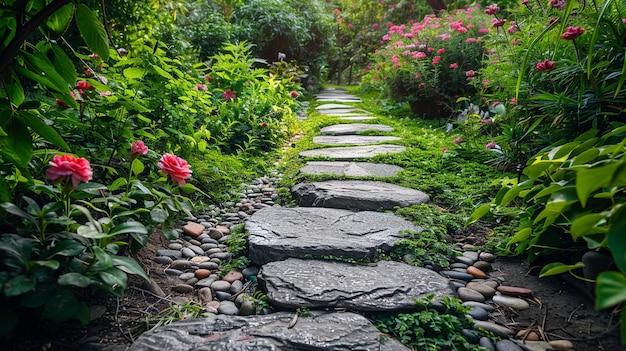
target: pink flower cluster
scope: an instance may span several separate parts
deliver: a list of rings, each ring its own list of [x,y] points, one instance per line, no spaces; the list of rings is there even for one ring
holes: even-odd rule
[[[561,36],[562,39],[570,40],[574,40],[575,39],[584,33],[584,28],[576,26],[569,26],[566,30]]]
[[[548,72],[554,69],[556,65],[556,63],[555,61],[551,61],[547,59],[543,60],[545,61],[541,61],[536,64],[535,68],[537,71],[544,72]]]

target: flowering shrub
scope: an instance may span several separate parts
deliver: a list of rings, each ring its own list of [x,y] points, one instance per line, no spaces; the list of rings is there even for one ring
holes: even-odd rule
[[[475,72],[482,67],[482,57],[484,53],[483,37],[493,32],[490,22],[490,17],[481,12],[479,5],[462,10],[457,10],[439,17],[428,15],[420,22],[398,25],[388,25],[388,32],[382,39],[384,46],[375,53],[373,68],[363,80],[366,84],[382,87],[388,97],[400,102],[407,101],[415,114],[432,118],[440,117],[445,109],[451,110],[455,100],[460,96],[469,96],[476,92],[471,82],[475,79]]]

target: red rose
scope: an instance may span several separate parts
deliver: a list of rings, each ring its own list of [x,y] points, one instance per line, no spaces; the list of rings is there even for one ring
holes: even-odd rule
[[[54,183],[58,183],[70,178],[73,186],[76,187],[81,181],[85,183],[92,179],[93,174],[89,162],[83,158],[79,158],[65,154],[63,156],[55,155],[52,161],[48,163],[52,166],[47,170],[46,177],[48,180]]]
[[[236,96],[234,92],[229,89],[230,90],[226,90],[223,94],[224,99],[228,100],[232,100],[235,99]]]
[[[146,146],[145,145],[143,141],[139,140],[137,140],[131,144],[131,157],[136,157],[141,155],[145,155],[148,151],[148,147]]]
[[[299,94],[297,91],[291,91],[290,94],[291,97],[294,98],[298,98]]]
[[[170,176],[172,180],[180,185],[184,185],[186,183],[185,180],[191,177],[192,170],[190,170],[191,166],[183,159],[172,154],[164,154],[161,158],[157,165],[165,174]]]

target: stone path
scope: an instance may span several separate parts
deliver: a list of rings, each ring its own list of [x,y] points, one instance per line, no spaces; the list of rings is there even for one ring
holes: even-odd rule
[[[178,322],[145,333],[131,346],[130,350],[345,350],[410,350],[398,342],[381,333],[365,318],[358,314],[340,311],[380,312],[411,309],[415,305],[412,299],[429,295],[459,297],[472,310],[468,313],[474,320],[476,329],[485,329],[504,339],[512,337],[514,330],[489,320],[496,306],[513,310],[528,308],[526,299],[533,293],[525,289],[505,286],[487,275],[496,256],[467,250],[445,270],[431,262],[425,262],[424,269],[401,262],[383,261],[356,265],[344,261],[372,259],[376,252],[390,250],[406,230],[418,232],[425,230],[394,214],[379,211],[429,202],[429,196],[417,190],[375,180],[343,180],[298,183],[290,190],[299,207],[286,208],[272,204],[273,188],[267,183],[243,195],[249,199],[236,204],[237,210],[225,216],[234,221],[244,222],[248,233],[249,257],[254,265],[240,272],[234,270],[221,279],[211,271],[217,261],[230,258],[223,245],[229,226],[198,221],[195,234],[188,228],[185,232],[194,238],[168,249],[171,253],[167,270],[175,270],[182,281],[185,274],[185,289],[196,290],[205,309],[214,312],[208,318]],[[364,162],[348,162],[355,159],[368,159],[378,154],[402,152],[406,149],[398,145],[378,145],[322,148],[300,152],[301,158],[324,157],[332,161],[309,161],[300,173],[352,176],[391,177],[402,169],[397,166]],[[361,100],[341,90],[331,89],[318,94],[317,100],[330,102],[317,107],[318,112],[334,116],[346,123],[326,127],[324,132],[358,138],[361,131],[384,133],[394,130],[387,126],[375,124],[351,124],[345,118],[361,121],[375,117],[350,105]],[[246,316],[255,312],[244,285],[256,282],[265,293],[271,306],[284,312]],[[495,344],[471,331],[466,331],[473,341],[492,350],[523,351],[517,343],[505,339]],[[313,309],[309,314],[302,314],[300,309]],[[204,269],[202,279],[197,273]]]

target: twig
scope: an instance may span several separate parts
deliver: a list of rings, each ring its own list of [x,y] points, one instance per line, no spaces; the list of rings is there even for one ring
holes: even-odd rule
[[[134,286],[132,288],[139,291],[150,294],[151,295],[159,299],[159,300],[163,300],[173,304],[176,302],[168,298],[170,296],[162,297],[157,295],[150,291]]]
[[[544,341],[549,342],[549,340],[545,331],[545,325],[547,318],[548,310],[548,306],[546,306],[546,307],[541,325],[539,328],[539,331]]]
[[[573,310],[569,315],[566,321],[569,322],[570,322],[575,312],[580,309],[583,305],[582,304],[580,305]]]

